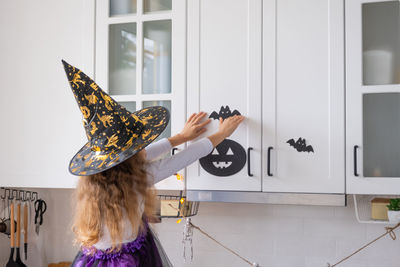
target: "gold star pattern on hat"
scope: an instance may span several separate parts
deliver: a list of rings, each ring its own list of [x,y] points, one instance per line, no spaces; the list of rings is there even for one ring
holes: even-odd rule
[[[126,108],[119,104],[100,88],[95,82],[79,69],[62,60],[69,83],[83,116],[83,121],[88,141],[71,160],[69,167],[70,172],[75,175],[91,175],[108,169],[126,160],[145,147],[161,134],[168,124],[170,116],[169,112],[166,108],[159,106],[150,107],[131,113]]]

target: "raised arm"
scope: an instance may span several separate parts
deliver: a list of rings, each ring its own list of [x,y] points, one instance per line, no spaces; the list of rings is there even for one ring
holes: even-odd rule
[[[234,116],[224,120],[220,119],[219,130],[215,133],[206,138],[203,138],[191,144],[187,148],[180,152],[168,158],[155,161],[150,163],[148,169],[149,173],[154,177],[154,182],[156,183],[170,176],[194,162],[199,159],[207,155],[212,152],[213,148],[223,141],[223,140],[231,135],[238,126],[245,118],[242,116]]]
[[[151,162],[148,166],[148,171],[154,179],[154,184],[164,179],[169,177],[199,159],[209,154],[213,150],[213,146],[211,141],[207,138],[203,138],[191,144],[184,150],[170,157]]]
[[[171,148],[179,145],[188,141],[190,141],[196,138],[207,130],[205,127],[210,121],[209,119],[202,122],[202,121],[206,115],[205,111],[199,113],[195,113],[190,116],[181,132],[175,135],[168,138],[168,139],[164,138],[158,141],[151,144],[145,148],[146,152],[146,160],[152,161],[156,159],[167,152],[171,150]]]
[[[146,160],[148,161],[152,161],[171,150],[171,145],[167,138],[164,138],[152,143],[145,148],[146,154]]]

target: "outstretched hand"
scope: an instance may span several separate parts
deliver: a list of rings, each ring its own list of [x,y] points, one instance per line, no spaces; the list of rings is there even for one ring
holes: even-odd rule
[[[234,115],[236,116],[229,117],[224,120],[220,118],[219,130],[215,133],[211,135],[208,137],[212,143],[215,148],[219,143],[220,143],[226,138],[230,136],[237,128],[241,122],[245,119],[245,117],[241,115]]]
[[[203,112],[198,112],[200,113],[194,113],[190,116],[180,134],[184,139],[186,143],[186,141],[190,141],[196,138],[206,131],[207,129],[204,127],[211,122],[210,118],[204,121],[202,120],[206,117],[207,113]]]
[[[170,141],[172,147],[179,145],[185,142],[190,141],[196,138],[202,134],[208,129],[204,127],[212,121],[210,119],[204,120],[207,114],[208,113],[202,112],[197,113],[193,113],[186,122],[184,127],[180,133],[167,139]],[[244,116],[240,115],[235,115],[224,120],[220,117],[219,127],[218,131],[208,137],[211,141],[214,147],[221,143],[224,139],[228,137],[236,130],[239,125],[245,118]]]
[[[229,117],[224,120],[220,117],[219,120],[219,130],[223,135],[226,138],[230,136],[236,129],[239,125],[245,118],[244,116],[240,115],[234,115],[236,116]]]
[[[184,127],[180,133],[176,135],[169,138],[168,139],[173,147],[181,144],[185,142],[190,141],[196,138],[206,131],[207,129],[206,130],[205,126],[212,121],[210,119],[204,120],[205,116],[206,118],[207,113],[203,112],[198,112],[200,113],[193,113],[189,118],[185,124]]]

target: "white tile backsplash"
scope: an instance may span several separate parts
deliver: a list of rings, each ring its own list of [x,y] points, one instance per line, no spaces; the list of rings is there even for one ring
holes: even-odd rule
[[[252,204],[208,203],[201,203],[198,215],[192,219],[194,223],[226,245],[250,260],[258,263],[264,267],[326,267],[328,262],[332,264],[351,253],[384,232],[384,225],[373,225],[359,224],[355,218],[353,208],[352,197],[348,197],[348,207],[301,206]],[[49,208],[45,215],[45,222],[41,230],[41,237],[45,250],[41,254],[50,262],[72,260],[77,250],[72,244],[73,237],[70,226],[72,217],[71,198],[71,190],[55,190],[42,190],[41,194],[48,203]],[[195,230],[193,239],[194,259],[192,263],[184,263],[182,256],[182,234],[184,223],[177,224],[175,219],[164,219],[162,223],[154,226],[174,266],[181,267],[227,266],[231,267],[248,266],[244,262],[217,245]],[[387,236],[371,246],[364,251],[338,266],[343,267],[400,267],[400,241],[391,239]],[[8,244],[9,240],[2,234],[0,240],[0,263],[7,262],[9,254]]]

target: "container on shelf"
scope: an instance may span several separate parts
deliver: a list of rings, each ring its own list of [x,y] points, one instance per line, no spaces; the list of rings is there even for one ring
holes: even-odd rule
[[[389,222],[392,223],[399,223],[400,221],[400,211],[398,211],[388,210],[387,214]]]
[[[384,219],[376,219],[376,215],[373,215],[373,210],[372,206],[377,204],[372,202],[375,199],[387,199],[389,200],[393,198],[398,198],[398,195],[361,195],[353,194],[353,197],[355,213],[356,218],[359,223],[378,224],[384,224],[391,225],[396,223],[391,221],[387,219],[383,220]],[[374,213],[376,210],[374,207]]]
[[[371,219],[376,220],[388,220],[388,210],[387,206],[390,202],[390,198],[379,198],[377,197],[371,200]]]

